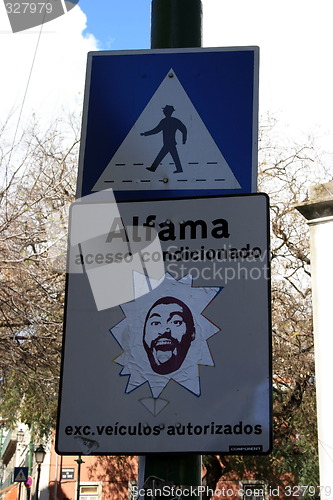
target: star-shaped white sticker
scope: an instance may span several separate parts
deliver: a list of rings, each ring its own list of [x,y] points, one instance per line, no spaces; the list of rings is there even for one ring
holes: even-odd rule
[[[221,330],[202,314],[207,306],[222,289],[217,287],[192,287],[192,278],[189,274],[177,282],[170,274],[166,274],[158,287],[140,298],[121,306],[125,315],[124,319],[110,330],[124,352],[118,357],[114,361],[124,367],[120,374],[129,376],[126,392],[127,394],[148,381],[153,398],[158,398],[161,393],[170,380],[175,381],[196,395],[200,397],[200,388],[199,365],[215,366],[206,340]]]

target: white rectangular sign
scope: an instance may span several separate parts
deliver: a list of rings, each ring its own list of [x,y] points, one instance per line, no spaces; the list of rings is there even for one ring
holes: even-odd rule
[[[109,213],[109,218],[100,224],[100,235],[87,232],[89,240],[79,242],[77,236],[71,248],[68,283],[61,386],[56,448],[59,454],[146,454],[155,452],[184,453],[260,454],[269,452],[271,445],[271,361],[268,197],[262,194],[251,195],[122,203],[118,203],[118,210],[102,210],[92,203],[91,209],[99,213]],[[72,218],[77,221],[76,205],[72,210]]]

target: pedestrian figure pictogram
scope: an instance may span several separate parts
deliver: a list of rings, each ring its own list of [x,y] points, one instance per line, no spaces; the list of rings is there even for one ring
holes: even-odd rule
[[[156,127],[148,131],[141,133],[141,136],[150,136],[162,132],[163,136],[163,145],[160,151],[150,167],[146,167],[150,172],[155,172],[161,162],[169,152],[174,161],[176,169],[173,173],[181,173],[183,170],[177,149],[176,132],[180,131],[182,135],[182,143],[185,144],[187,139],[187,127],[177,118],[171,116],[175,110],[172,105],[167,105],[162,109],[165,116]]]

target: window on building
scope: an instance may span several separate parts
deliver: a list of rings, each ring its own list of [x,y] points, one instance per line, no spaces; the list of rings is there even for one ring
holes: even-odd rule
[[[99,500],[100,496],[99,495],[99,485],[95,484],[93,485],[80,485],[80,500]]]
[[[243,500],[266,500],[266,488],[265,483],[258,481],[245,481],[241,483],[241,489],[243,494],[242,499]]]

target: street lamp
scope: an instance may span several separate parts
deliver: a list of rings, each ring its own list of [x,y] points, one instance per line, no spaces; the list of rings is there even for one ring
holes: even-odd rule
[[[40,444],[36,449],[34,453],[35,453],[35,460],[38,465],[37,474],[37,478],[35,494],[35,500],[38,500],[39,492],[39,485],[41,468],[41,464],[43,463],[45,456],[46,453],[42,444]]]

